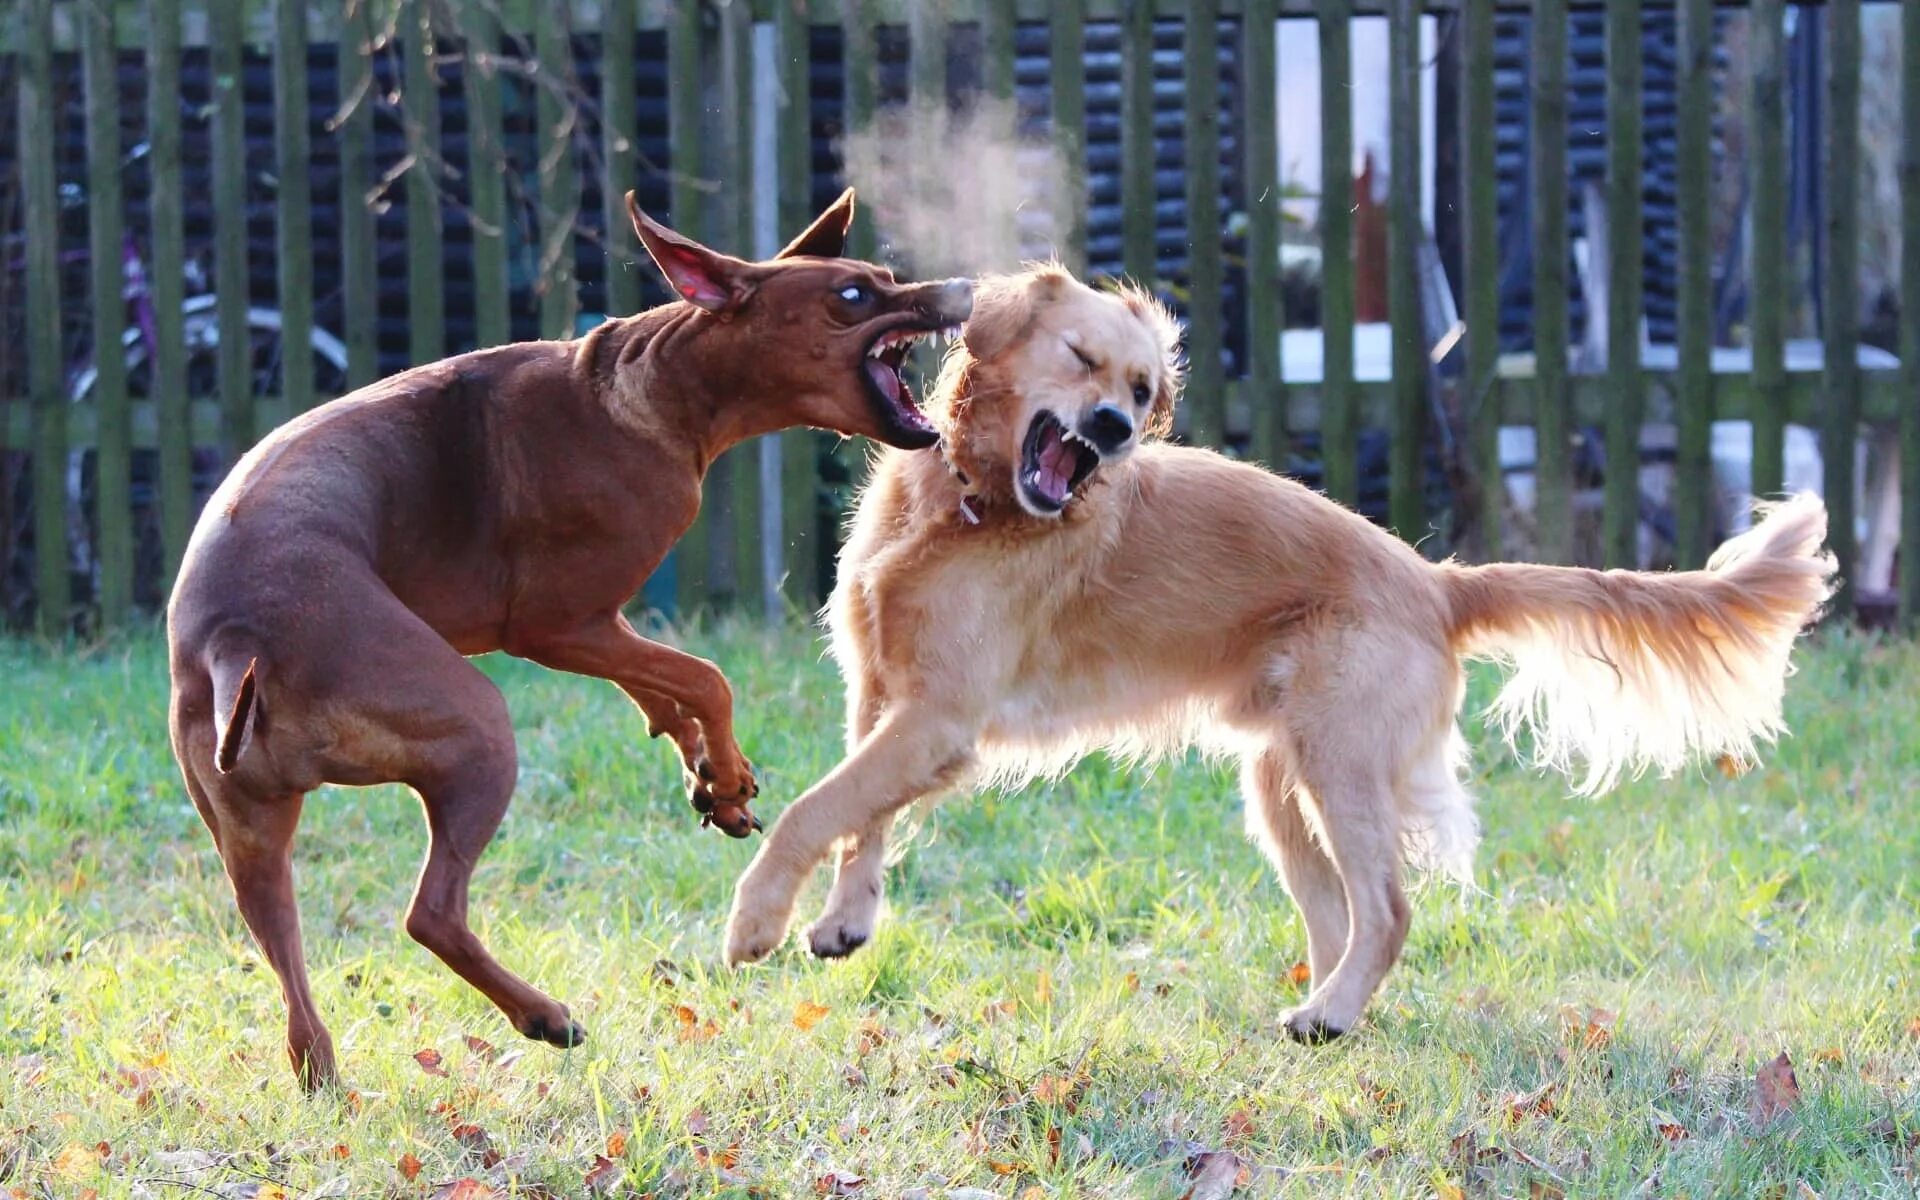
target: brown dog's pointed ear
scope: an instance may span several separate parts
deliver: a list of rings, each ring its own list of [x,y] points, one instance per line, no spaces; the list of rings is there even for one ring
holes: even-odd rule
[[[803,256],[835,258],[843,256],[847,237],[855,213],[855,190],[849,186],[808,228],[797,236],[775,257],[781,259]]]
[[[709,312],[724,313],[738,309],[752,293],[751,264],[711,249],[654,221],[639,208],[634,192],[629,191],[626,197],[628,212],[638,236],[675,293],[690,303]]]

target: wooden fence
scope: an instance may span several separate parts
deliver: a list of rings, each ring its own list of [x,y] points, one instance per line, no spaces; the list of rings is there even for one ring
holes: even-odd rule
[[[570,249],[585,170],[611,207],[635,180],[631,48],[636,29],[666,29],[672,163],[707,165],[673,174],[671,218],[772,186],[785,232],[809,218],[808,23],[845,28],[845,119],[856,128],[876,112],[876,29],[905,26],[911,41],[910,93],[946,99],[946,39],[957,24],[979,28],[985,92],[1012,97],[1015,23],[1046,22],[1052,34],[1051,124],[1070,157],[1087,145],[1083,36],[1087,21],[1120,22],[1125,269],[1150,278],[1155,262],[1151,47],[1156,17],[1185,17],[1189,385],[1185,436],[1212,445],[1234,436],[1258,459],[1280,462],[1289,436],[1318,430],[1328,492],[1353,500],[1361,429],[1390,430],[1390,523],[1406,537],[1426,533],[1422,462],[1440,387],[1466,430],[1456,468],[1483,492],[1501,487],[1500,425],[1537,428],[1537,543],[1544,559],[1571,555],[1575,425],[1602,426],[1608,462],[1636,462],[1649,396],[1669,397],[1677,433],[1676,560],[1697,566],[1709,552],[1709,422],[1742,417],[1754,423],[1754,491],[1779,491],[1788,421],[1821,429],[1834,549],[1850,579],[1855,565],[1852,445],[1863,419],[1896,424],[1903,453],[1904,545],[1920,542],[1920,0],[1901,3],[1904,48],[1899,371],[1862,372],[1857,361],[1861,0],[1803,9],[1829,26],[1824,369],[1804,374],[1785,370],[1782,0],[1754,0],[1748,137],[1753,185],[1752,372],[1717,375],[1710,366],[1709,82],[1713,0],[1680,0],[1678,369],[1641,366],[1641,3],[1480,0],[1055,0],[732,0],[597,0],[563,18],[532,0],[373,0],[311,7],[303,0],[22,0],[0,37],[15,63],[25,258],[26,393],[0,406],[0,449],[30,453],[39,625],[54,634],[72,627],[67,524],[70,452],[97,450],[97,614],[108,625],[133,613],[129,467],[135,448],[156,447],[164,562],[177,564],[193,519],[192,456],[197,446],[235,455],[275,423],[323,400],[308,355],[288,354],[278,395],[253,394],[245,255],[216,253],[218,369],[212,394],[190,395],[183,348],[179,76],[184,46],[204,41],[212,60],[215,246],[245,245],[242,112],[235,84],[246,43],[272,45],[277,105],[279,320],[285,345],[305,346],[313,320],[306,113],[310,38],[338,40],[342,95],[363,99],[374,82],[370,45],[403,44],[411,169],[399,186],[407,212],[411,358],[423,362],[445,353],[439,180],[436,55],[476,45],[463,76],[471,141],[499,145],[501,75],[570,80],[568,29],[602,33],[598,105],[576,106],[553,84],[539,87],[542,331],[570,335],[577,310]],[[1215,37],[1237,36],[1245,95],[1275,95],[1277,18],[1314,17],[1322,50],[1322,242],[1340,248],[1353,236],[1351,20],[1384,14],[1390,29],[1391,152],[1395,178],[1420,179],[1419,17],[1444,13],[1460,43],[1457,112],[1437,114],[1458,135],[1461,225],[1464,368],[1447,381],[1427,368],[1435,340],[1422,323],[1420,189],[1399,185],[1388,200],[1390,323],[1396,371],[1385,383],[1355,380],[1355,274],[1348,254],[1325,254],[1320,296],[1326,347],[1320,379],[1288,382],[1279,350],[1281,208],[1273,104],[1250,101],[1239,118],[1217,105]],[[153,232],[145,253],[153,290],[155,353],[146,400],[133,401],[120,355],[95,354],[98,375],[85,404],[71,400],[60,325],[59,186],[50,138],[54,55],[77,47],[85,61],[91,312],[95,329],[123,328],[116,45],[145,47]],[[1610,364],[1604,374],[1574,375],[1568,361],[1567,13],[1605,8],[1610,239],[1604,265]],[[1496,10],[1530,11],[1535,353],[1531,370],[1515,370],[1498,348],[1493,44]],[[749,452],[709,490],[710,516],[738,534],[690,538],[695,556],[725,544],[789,581],[791,599],[811,602],[819,590],[802,525],[815,488],[814,440],[797,433],[777,453]],[[370,103],[347,104],[326,135],[340,140],[346,385],[373,379],[375,258]],[[1219,180],[1222,119],[1241,119],[1248,348],[1242,378],[1222,378],[1224,242]],[[508,337],[505,193],[498,173],[477,169],[470,183],[478,342]],[[777,178],[754,180],[751,38],[770,24],[777,40]],[[1632,561],[1639,496],[1635,470],[1607,475],[1603,542],[1610,565]],[[1086,192],[1066,193],[1064,259],[1084,264]],[[1898,591],[1904,616],[1920,613],[1920,553],[1903,555]],[[1462,552],[1498,546],[1499,503],[1483,503]],[[608,309],[617,315],[641,306],[636,273],[611,272]],[[632,261],[640,255],[617,207],[604,216],[608,254]],[[733,247],[750,246],[751,215],[743,202],[724,209]],[[716,92],[701,63],[720,63],[722,120],[702,126]],[[874,230],[863,222],[854,252],[872,253]]]

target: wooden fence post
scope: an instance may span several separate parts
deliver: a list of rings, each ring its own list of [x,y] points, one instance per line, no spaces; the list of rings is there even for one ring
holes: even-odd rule
[[[1568,388],[1568,242],[1567,99],[1568,19],[1561,0],[1535,0],[1531,36],[1531,191],[1535,384],[1534,422],[1536,431],[1535,498],[1536,551],[1543,562],[1570,563],[1573,559],[1571,446],[1573,433]]]
[[[1286,399],[1282,378],[1281,347],[1284,325],[1280,293],[1280,230],[1283,196],[1278,172],[1276,34],[1278,6],[1275,0],[1250,0],[1243,14],[1243,76],[1245,123],[1243,136],[1245,207],[1248,217],[1246,256],[1248,374],[1252,411],[1251,457],[1277,470],[1284,466],[1286,449]]]
[[[607,315],[617,317],[638,313],[642,302],[642,254],[625,207],[625,194],[634,188],[638,153],[635,72],[636,0],[605,0],[602,11],[600,78],[601,144],[603,157],[602,206],[603,213]]]
[[[131,498],[131,426],[125,361],[120,339],[126,323],[123,299],[121,149],[116,33],[112,0],[83,0],[76,11],[82,23],[84,81],[86,97],[86,145],[91,307],[96,378],[91,398],[97,419],[94,511],[99,587],[95,600],[103,628],[121,624],[132,614],[133,558]]]
[[[208,0],[208,22],[211,41],[213,186],[218,339],[217,364],[225,457],[229,465],[249,448],[257,435],[253,403],[253,382],[247,311],[250,302],[247,252],[246,173],[244,132],[243,45],[245,7],[241,0]]]
[[[780,238],[793,237],[812,220],[811,169],[810,34],[804,0],[776,0],[776,54],[778,58],[777,156]],[[809,609],[820,597],[817,503],[823,435],[807,430],[794,430],[781,435],[779,480],[781,496],[778,529],[762,531],[780,538],[767,552],[779,559],[784,571],[786,599],[797,609]],[[769,619],[781,615],[769,610]]]
[[[179,0],[152,0],[149,10],[147,114],[151,169],[149,254],[152,272],[148,280],[154,311],[155,358],[150,368],[149,394],[154,400],[158,425],[158,473],[164,572],[163,590],[170,591],[193,525],[192,450],[182,308],[184,300],[183,190],[181,176],[180,84],[181,42]]]
[[[68,406],[64,390],[60,306],[58,202],[54,155],[59,118],[53,90],[52,0],[27,0],[21,29],[24,52],[17,96],[18,129],[44,131],[44,136],[20,141],[26,265],[26,311],[28,382],[33,420],[31,493],[33,502],[37,621],[42,636],[62,638],[69,632],[71,595],[68,575],[65,482],[68,448]]]
[[[479,347],[503,344],[510,339],[510,290],[507,254],[506,160],[501,93],[508,83],[496,66],[502,34],[500,19],[492,4],[472,4],[461,9],[464,56],[462,78],[467,110],[467,169],[471,210],[475,333]],[[609,152],[609,245],[630,247],[634,240],[625,212],[621,170],[630,171],[631,149],[617,161]],[[622,11],[630,21],[632,0],[609,0],[606,19],[609,23],[607,75],[609,96],[623,68],[616,62]],[[608,105],[609,137],[623,130],[630,139],[632,115],[632,39],[630,29],[626,37],[624,106]],[[639,289],[634,267],[621,271],[617,255],[609,255],[609,294],[619,302],[633,301]]]
[[[1639,3],[1609,5],[1606,18],[1607,123],[1608,360],[1609,404],[1606,423],[1606,475],[1603,526],[1604,558],[1609,567],[1636,566],[1639,513],[1639,442],[1645,405],[1645,387],[1640,354],[1643,301],[1643,204],[1642,15]]]
[[[1679,70],[1676,198],[1679,227],[1678,298],[1679,302],[1676,457],[1673,503],[1676,521],[1675,566],[1689,570],[1705,566],[1714,527],[1711,449],[1714,394],[1712,367],[1712,269],[1710,168],[1712,151],[1714,18],[1712,0],[1681,0],[1678,13]]]
[[[1187,322],[1188,375],[1185,403],[1189,416],[1188,440],[1197,445],[1219,448],[1225,445],[1225,404],[1222,360],[1223,272],[1219,202],[1220,125],[1217,0],[1192,0],[1188,7],[1186,29],[1185,162],[1189,254]]]
[[[539,166],[539,253],[541,266],[540,327],[544,338],[561,339],[573,337],[579,309],[575,256],[575,224],[581,212],[581,192],[574,150],[574,135],[580,114],[575,95],[571,45],[572,26],[571,5],[557,4],[541,10],[535,21],[535,42],[539,65],[537,95]]]
[[[1123,0],[1121,125],[1121,173],[1124,270],[1140,284],[1150,288],[1157,282],[1156,201],[1155,161],[1157,150],[1154,123],[1154,6],[1152,0]]]
[[[1420,292],[1419,266],[1424,238],[1421,199],[1419,0],[1393,0],[1389,7],[1389,63],[1391,185],[1389,197],[1389,310],[1391,327],[1393,404],[1390,421],[1390,521],[1396,533],[1405,541],[1417,544],[1426,532],[1423,448],[1431,425],[1426,398],[1429,375]]]
[[[1784,475],[1784,447],[1789,400],[1784,355],[1787,260],[1787,155],[1784,118],[1785,65],[1783,47],[1783,0],[1753,0],[1749,21],[1751,69],[1749,162],[1751,179],[1749,321],[1751,331],[1753,392],[1751,481],[1754,496],[1769,497],[1782,492]]]
[[[281,390],[289,417],[300,414],[316,403],[311,335],[313,319],[311,212],[313,205],[309,174],[310,146],[309,129],[307,0],[275,0],[276,39],[274,72],[275,102],[277,280],[281,322]]]
[[[1902,236],[1900,347],[1902,378],[1900,417],[1902,514],[1898,590],[1901,627],[1910,635],[1920,631],[1920,0],[1902,0],[1902,146],[1900,162]]]
[[[1319,0],[1320,60],[1322,128],[1322,194],[1321,198],[1323,367],[1320,414],[1324,490],[1332,499],[1351,506],[1359,500],[1357,393],[1354,384],[1354,333],[1355,299],[1352,257],[1352,130],[1350,0]]]
[[[430,0],[406,0],[404,27],[401,32],[404,61],[403,119],[412,162],[406,173],[409,358],[413,366],[437,360],[445,355],[443,272],[444,258],[439,189],[441,142],[438,72],[435,63],[437,33]]]
[[[337,66],[344,114],[334,125],[340,141],[340,198],[342,221],[341,240],[344,338],[347,349],[347,385],[350,391],[371,383],[378,376],[376,231],[369,196],[373,183],[373,131],[374,83],[372,63],[373,0],[345,0],[348,6],[341,32],[343,43]]]
[[[1055,217],[1056,248],[1064,264],[1077,275],[1085,274],[1087,225],[1085,23],[1084,0],[1055,0],[1049,5],[1051,126],[1054,147],[1065,169],[1065,184]]]
[[[1828,610],[1830,617],[1843,622],[1853,616],[1857,561],[1854,454],[1859,430],[1859,228],[1858,173],[1860,146],[1861,43],[1860,0],[1831,0],[1826,9],[1829,38],[1825,180],[1828,188],[1823,291],[1824,345],[1822,454],[1824,489],[1829,518],[1828,540],[1839,567],[1839,584]]]
[[[1462,41],[1459,122],[1461,153],[1465,319],[1467,334],[1465,373],[1461,385],[1471,442],[1467,454],[1478,480],[1479,502],[1472,555],[1482,562],[1502,558],[1502,520],[1505,504],[1505,486],[1499,448],[1502,397],[1497,376],[1500,350],[1499,312],[1500,252],[1498,233],[1493,0],[1465,0],[1460,16]]]

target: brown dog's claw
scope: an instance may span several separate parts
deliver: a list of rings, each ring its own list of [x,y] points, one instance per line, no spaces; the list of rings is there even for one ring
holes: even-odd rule
[[[713,812],[702,818],[702,826],[712,825],[734,839],[744,838],[762,829],[761,821],[742,804],[723,804],[715,807]]]

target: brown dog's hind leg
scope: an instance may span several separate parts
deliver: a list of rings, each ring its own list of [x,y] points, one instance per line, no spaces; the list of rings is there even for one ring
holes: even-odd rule
[[[468,665],[484,688],[483,698],[461,706],[469,725],[427,749],[425,766],[407,780],[421,796],[430,834],[428,852],[406,920],[406,932],[495,1004],[522,1035],[564,1048],[585,1042],[586,1032],[560,1004],[501,965],[472,931],[468,921],[469,880],[480,855],[494,836],[509,804],[517,779],[517,757],[508,714],[497,690]]]
[[[1301,798],[1289,776],[1285,754],[1275,747],[1250,758],[1242,765],[1249,831],[1273,861],[1288,892],[1300,910],[1306,927],[1309,965],[1315,990],[1325,983],[1346,949],[1349,921],[1345,894],[1338,868],[1310,831],[1301,807]]]

